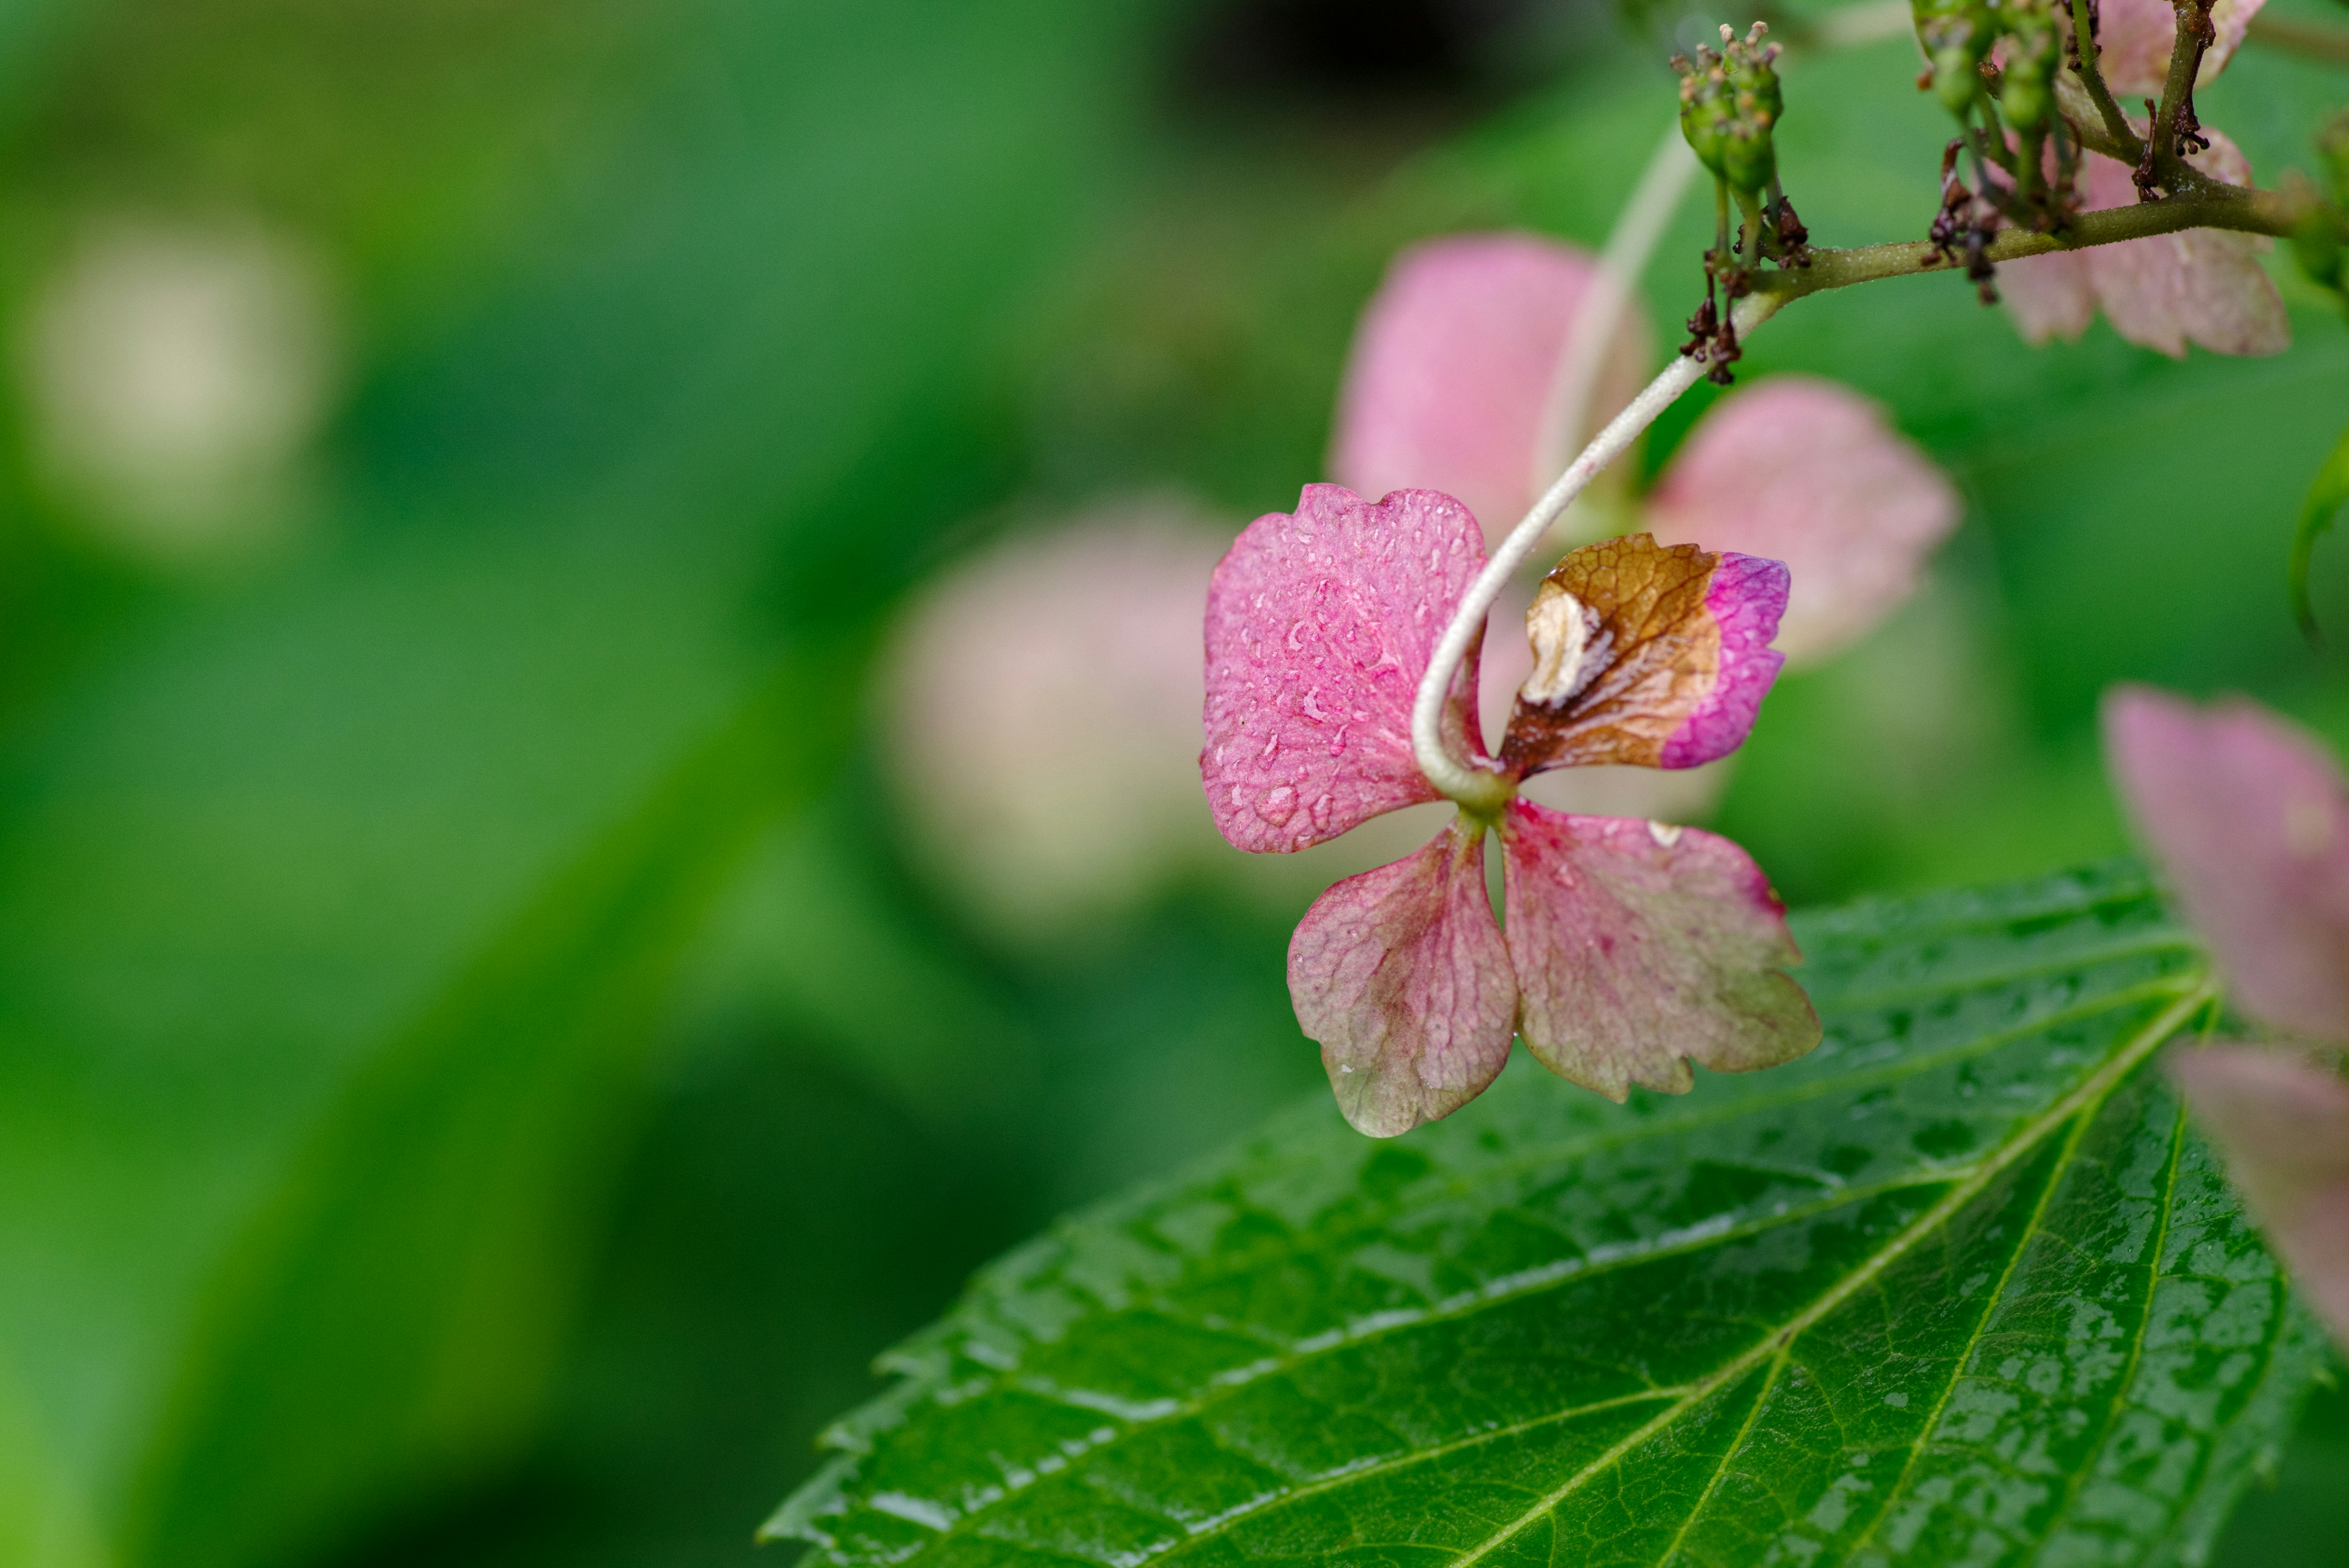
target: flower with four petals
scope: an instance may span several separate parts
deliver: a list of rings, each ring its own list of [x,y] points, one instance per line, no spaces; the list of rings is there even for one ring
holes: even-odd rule
[[[1692,768],[1738,746],[1784,659],[1769,646],[1786,602],[1788,572],[1777,562],[1638,535],[1577,549],[1545,578],[1526,618],[1535,669],[1520,691],[1497,758],[1487,754],[1475,709],[1475,654],[1455,674],[1444,722],[1449,748],[1500,780],[1504,803],[1487,814],[1464,809],[1423,850],[1324,891],[1294,933],[1287,969],[1300,1026],[1318,1042],[1341,1110],[1363,1132],[1390,1137],[1464,1106],[1500,1073],[1516,1036],[1551,1070],[1619,1101],[1633,1084],[1674,1093],[1692,1086],[1691,1060],[1724,1072],[1763,1068],[1802,1055],[1819,1040],[1819,1021],[1786,968],[1800,961],[1777,899],[1750,857],[1723,837],[1647,820],[1567,815],[1514,797],[1517,783],[1541,770],[1593,763]],[[1308,486],[1295,513],[1261,516],[1242,534],[1212,578],[1206,617],[1204,784],[1218,828],[1234,846],[1257,853],[1303,850],[1387,811],[1442,798],[1417,766],[1410,732],[1414,697],[1448,618],[1485,561],[1483,532],[1466,507],[1440,492],[1402,489],[1372,503],[1333,484]],[[1489,830],[1502,842],[1504,923],[1495,921],[1483,848]]]

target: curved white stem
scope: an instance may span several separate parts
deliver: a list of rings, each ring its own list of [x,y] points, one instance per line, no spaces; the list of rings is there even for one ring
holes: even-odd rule
[[[1441,794],[1475,811],[1496,811],[1514,791],[1514,784],[1496,772],[1471,765],[1449,754],[1443,742],[1443,721],[1447,696],[1470,646],[1482,633],[1485,618],[1504,586],[1594,476],[1630,446],[1661,412],[1705,376],[1705,363],[1682,356],[1678,356],[1600,432],[1549,488],[1492,555],[1454,610],[1416,691],[1411,728],[1415,759],[1423,774]],[[1775,296],[1754,295],[1738,301],[1733,313],[1736,332],[1741,338],[1774,314],[1779,304]]]

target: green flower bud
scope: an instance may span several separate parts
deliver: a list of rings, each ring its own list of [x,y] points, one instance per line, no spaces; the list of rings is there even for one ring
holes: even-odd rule
[[[2036,131],[2046,126],[2054,106],[2054,82],[2061,54],[2061,39],[2052,0],[2005,0],[2004,17],[2010,41],[2005,52],[2000,93],[2000,107],[2006,122],[2018,131]]]
[[[1721,54],[1701,45],[1693,60],[1677,57],[1672,63],[1681,76],[1682,127],[1690,146],[1706,168],[1738,190],[1751,194],[1765,189],[1776,172],[1772,131],[1783,110],[1783,94],[1773,66],[1779,47],[1761,41],[1766,29],[1758,21],[1745,39],[1738,41],[1728,27],[1723,26],[1723,48]]]
[[[1981,88],[1980,67],[1994,40],[1996,30],[1984,0],[1912,0],[1912,14],[1920,41],[1930,62],[1932,85],[1942,104],[1953,114],[1962,113]]]

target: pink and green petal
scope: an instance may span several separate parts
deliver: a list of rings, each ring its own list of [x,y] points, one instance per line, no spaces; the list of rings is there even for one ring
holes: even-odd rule
[[[1415,692],[1448,616],[1486,558],[1475,521],[1459,503],[1432,491],[1399,491],[1374,504],[1334,484],[1307,486],[1295,514],[1261,516],[1244,532],[1212,576],[1206,610],[1204,785],[1217,827],[1234,846],[1252,852],[1293,852],[1333,837],[1372,815],[1437,798],[1413,760],[1409,721]],[[1483,754],[1472,709],[1478,672],[1473,650],[1456,682],[1447,722],[1455,751]]]
[[[1752,860],[1736,845],[1712,834],[1632,819],[1568,816],[1519,800],[1512,802],[1504,823],[1506,939],[1519,992],[1518,1031],[1534,1054],[1558,1075],[1620,1102],[1632,1084],[1675,1094],[1692,1087],[1691,1060],[1723,1072],[1755,1070],[1789,1062],[1809,1052],[1822,1037],[1819,1021],[1802,988],[1785,971],[1800,961],[1778,900]]]
[[[1793,660],[1822,657],[1847,646],[1870,629],[1913,592],[1926,556],[1951,532],[1961,513],[1956,493],[1941,472],[1892,429],[1874,402],[1835,383],[1808,376],[1782,375],[1736,392],[1714,407],[1694,428],[1653,493],[1648,516],[1659,543],[1692,545],[1784,562],[1792,582],[1775,645]]]
[[[1530,684],[1516,703],[1503,749],[1503,762],[1521,776],[1561,766],[1622,764],[1679,768],[1696,766],[1733,751],[1749,731],[1757,708],[1785,660],[1769,645],[1786,604],[1787,573],[1781,563],[1687,545],[1660,545],[1646,533],[1600,542],[1571,552],[1545,579],[1533,613],[1538,618],[1547,596],[1566,595],[1581,607],[1587,630],[1572,690],[1550,701],[1535,700]]]
[[[1414,856],[1333,885],[1314,903],[1292,937],[1288,961],[1288,983],[1299,1026],[1322,1047],[1322,1058],[1340,1109],[1356,1129],[1374,1137],[1394,1137],[1458,1108],[1483,1091],[1505,1066],[1510,1051],[1516,999],[1507,950],[1493,916],[1485,877],[1482,828],[1459,818]]]
[[[2244,699],[2206,708],[2144,688],[2121,688],[2105,704],[2105,732],[2112,773],[2137,826],[2171,881],[2183,914],[2209,944],[2241,1010],[2264,1023],[2315,1039],[2349,1044],[2349,794],[2337,764],[2313,740]]]
[[[2305,1295],[2327,1323],[2339,1345],[2349,1350],[2349,1085],[2333,1070],[2291,1054],[2255,1047],[2213,1046],[2172,1053],[2168,1063],[2198,1123],[2224,1155],[2228,1169]]]
[[[1400,254],[1365,311],[1355,337],[1340,397],[1330,461],[1337,480],[1366,496],[1404,487],[1435,488],[1461,499],[1497,540],[1524,513],[1568,454],[1544,453],[1545,425],[1573,325],[1599,271],[1595,260],[1574,247],[1525,234],[1465,234],[1425,243]],[[1609,416],[1630,400],[1647,377],[1648,346],[1643,318],[1637,310],[1624,313],[1594,397],[1594,415]]]
[[[2075,340],[2085,333],[2095,315],[2096,291],[2086,252],[2051,252],[1999,265],[1995,286],[2001,300],[2025,342],[2036,347],[2054,339]]]

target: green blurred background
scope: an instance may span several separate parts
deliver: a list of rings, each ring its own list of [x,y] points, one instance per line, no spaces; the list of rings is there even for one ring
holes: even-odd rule
[[[1673,110],[1665,41],[1686,19],[1531,0],[16,0],[0,19],[0,1563],[74,1567],[750,1563],[761,1517],[812,1466],[822,1423],[873,1390],[870,1357],[940,1310],[970,1268],[1077,1203],[1194,1156],[1321,1081],[1281,984],[1287,929],[1338,861],[1266,870],[1199,838],[1194,785],[1110,792],[1104,810],[1177,846],[1066,909],[1009,913],[924,818],[976,776],[905,777],[885,677],[920,594],[995,545],[1149,495],[1206,552],[1318,476],[1350,324],[1396,248],[1431,233],[1524,226],[1595,244]],[[2349,739],[2349,682],[2290,625],[2282,565],[2300,489],[2349,415],[2349,326],[2282,270],[2297,346],[2280,359],[2167,361],[2111,337],[2033,352],[1952,278],[1911,280],[1804,304],[1752,345],[1745,374],[1811,369],[1875,395],[1961,484],[1968,515],[1920,597],[1855,654],[1781,683],[1717,813],[1797,904],[2035,871],[2125,848],[2095,753],[2095,698],[2116,678],[2251,691]],[[1783,166],[1822,243],[1909,238],[1931,216],[1941,126],[1897,38],[1790,66]],[[2332,1396],[2225,1544],[2229,1563],[2337,1563],[2349,1531],[2349,1412]],[[2271,182],[2349,87],[2349,74],[2249,49],[2205,104]],[[1703,217],[1692,207],[1647,282],[1661,342],[1692,302]],[[2349,627],[2349,546],[2321,560],[2319,610]],[[1700,410],[1692,400],[1649,443],[1651,472]],[[1085,733],[1040,766],[1090,779]]]

